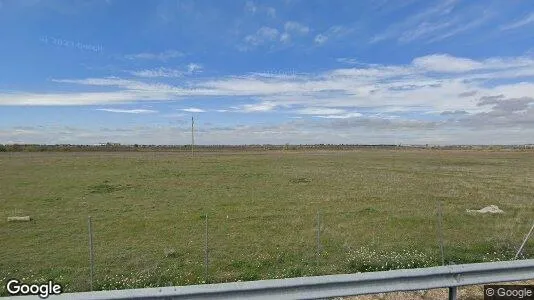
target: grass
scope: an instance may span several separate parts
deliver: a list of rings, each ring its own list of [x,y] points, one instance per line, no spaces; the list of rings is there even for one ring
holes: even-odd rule
[[[530,152],[448,151],[414,150],[363,150],[351,151],[220,153],[196,153],[193,158],[187,153],[156,152],[124,153],[0,153],[0,281],[13,277],[35,282],[52,279],[63,284],[67,291],[84,291],[89,289],[89,265],[87,219],[90,215],[93,221],[95,260],[95,285],[97,289],[113,289],[195,284],[204,282],[204,215],[209,214],[209,282],[225,282],[430,266],[441,262],[437,240],[436,203],[443,200],[445,252],[447,262],[462,263],[511,259],[531,225],[534,212],[534,161]],[[492,204],[506,211],[501,215],[475,215],[466,213],[466,209],[478,209]],[[318,210],[321,216],[321,249],[317,258],[316,229]],[[7,216],[30,215],[32,222],[8,223]],[[525,256],[534,256],[534,243],[532,239],[526,246]]]

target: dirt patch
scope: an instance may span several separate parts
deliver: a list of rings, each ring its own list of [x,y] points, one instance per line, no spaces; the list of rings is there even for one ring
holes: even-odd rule
[[[297,183],[295,184],[302,183],[307,183],[311,182],[311,179],[306,177],[296,177],[298,178],[293,178],[289,180],[292,183]]]

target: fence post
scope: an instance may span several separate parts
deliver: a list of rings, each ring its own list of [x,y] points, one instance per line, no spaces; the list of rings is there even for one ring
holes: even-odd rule
[[[445,265],[444,249],[443,232],[443,226],[442,221],[443,217],[442,206],[442,201],[438,201],[437,206],[437,212],[438,232],[438,239],[440,249],[441,261],[441,265]]]
[[[191,155],[194,156],[194,118],[192,115],[191,122],[192,120],[191,127]]]
[[[320,240],[321,221],[320,216],[320,211],[318,211],[317,214],[317,233],[316,240],[317,246],[316,248],[317,264],[319,264],[320,250],[320,245],[321,247]]]
[[[517,259],[523,249],[523,248],[526,244],[531,235],[534,230],[534,222],[529,232],[526,236],[522,244],[518,250],[514,258],[514,260]]]
[[[89,241],[89,245],[90,265],[90,290],[93,291],[93,286],[94,266],[94,262],[93,243],[92,224],[92,220],[90,215],[88,218],[88,227]]]
[[[208,216],[209,215],[205,214],[205,262],[204,260],[205,268],[205,283],[208,283],[208,266],[209,262],[208,257],[209,259],[208,252]]]

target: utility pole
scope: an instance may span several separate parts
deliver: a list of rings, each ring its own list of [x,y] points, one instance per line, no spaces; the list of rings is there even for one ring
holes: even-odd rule
[[[194,153],[194,118],[192,115],[191,121],[192,121],[191,125],[192,123],[191,132],[191,153],[193,157]]]

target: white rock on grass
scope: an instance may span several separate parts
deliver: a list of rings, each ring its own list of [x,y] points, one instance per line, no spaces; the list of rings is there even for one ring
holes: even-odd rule
[[[504,211],[498,208],[499,207],[495,205],[491,205],[489,206],[488,206],[478,210],[473,210],[467,209],[466,211],[469,213],[489,213],[493,214],[498,213],[504,213]]]
[[[9,222],[22,222],[20,221],[24,222],[31,221],[31,220],[30,216],[25,216],[21,217],[8,217],[7,220]]]

